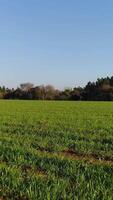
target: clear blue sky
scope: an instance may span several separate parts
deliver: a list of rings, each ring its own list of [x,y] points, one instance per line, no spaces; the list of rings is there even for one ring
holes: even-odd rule
[[[5,85],[10,87],[19,85],[19,83],[28,81],[38,85],[39,84],[52,84],[58,88],[62,88],[67,86],[84,85],[88,80],[95,81],[97,77],[108,76],[113,75],[113,0],[0,0],[0,84]]]

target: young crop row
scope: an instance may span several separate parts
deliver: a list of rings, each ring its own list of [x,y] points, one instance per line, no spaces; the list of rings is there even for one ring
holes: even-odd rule
[[[113,180],[113,103],[97,102],[63,102],[21,101],[0,101],[0,195],[1,199],[25,199],[34,200],[39,199],[43,200],[50,199],[55,200],[60,199],[83,199],[81,200],[90,199],[95,200],[112,199],[113,189],[112,190]]]

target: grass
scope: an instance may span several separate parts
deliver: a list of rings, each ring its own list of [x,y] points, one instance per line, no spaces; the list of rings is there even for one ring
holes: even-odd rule
[[[0,199],[7,200],[5,199],[18,200],[34,200],[38,199],[45,200],[59,200],[63,199],[88,200],[88,199],[95,200],[113,200],[113,119],[113,102],[77,102],[31,101],[0,101]]]

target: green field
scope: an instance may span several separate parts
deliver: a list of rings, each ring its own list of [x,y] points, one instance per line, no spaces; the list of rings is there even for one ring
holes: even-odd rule
[[[20,200],[69,200],[73,199],[78,200],[113,200],[113,102],[75,102],[29,101],[0,101],[0,200],[5,200],[9,199]]]

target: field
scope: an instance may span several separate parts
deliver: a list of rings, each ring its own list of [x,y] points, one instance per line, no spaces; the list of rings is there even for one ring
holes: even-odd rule
[[[0,200],[6,200],[10,199],[17,200],[69,200],[113,200],[113,102],[76,102],[28,101],[0,101]]]

